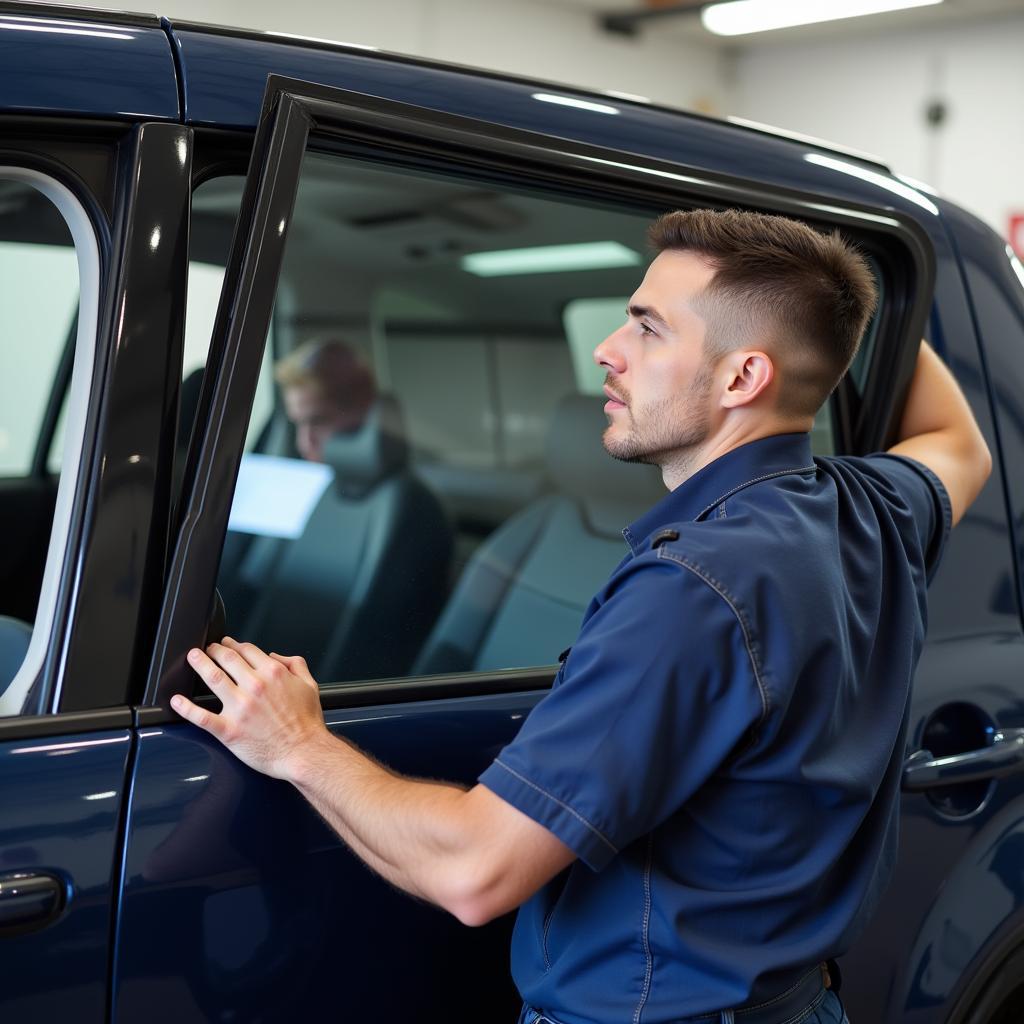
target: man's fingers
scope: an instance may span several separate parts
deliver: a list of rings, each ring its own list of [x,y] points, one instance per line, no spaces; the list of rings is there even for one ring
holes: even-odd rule
[[[172,709],[188,721],[219,739],[222,739],[223,731],[223,721],[220,716],[198,706],[188,699],[181,695],[173,695],[170,702]]]
[[[305,659],[300,656],[285,656],[270,652],[269,657],[282,665],[304,682],[309,685],[318,690],[319,688],[316,680],[312,677]]]
[[[257,671],[266,666],[269,660],[268,655],[255,644],[244,642],[239,642],[225,635],[220,642],[221,645],[237,653],[252,669]]]
[[[234,692],[236,688],[237,674],[234,679],[230,673],[223,668],[208,654],[194,647],[188,654],[188,662],[210,689],[225,704],[234,697]],[[218,645],[210,645],[209,650],[215,654],[219,653],[213,650]]]

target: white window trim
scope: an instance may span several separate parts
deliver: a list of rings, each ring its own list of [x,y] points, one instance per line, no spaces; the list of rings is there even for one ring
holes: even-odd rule
[[[68,188],[40,172],[28,168],[0,166],[0,179],[24,183],[40,191],[54,204],[68,225],[76,249],[79,277],[79,315],[72,374],[68,398],[64,451],[46,562],[33,630],[26,656],[14,679],[0,697],[0,717],[21,714],[29,691],[42,669],[49,645],[57,638],[53,637],[57,600],[69,539],[71,519],[81,462],[95,356],[98,315],[100,268],[98,244],[91,222],[83,207]],[[66,638],[62,638],[57,673],[57,693],[61,686],[66,656]]]

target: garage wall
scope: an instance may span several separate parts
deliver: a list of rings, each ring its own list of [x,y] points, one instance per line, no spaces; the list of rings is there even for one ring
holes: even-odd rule
[[[840,37],[818,41],[744,49],[734,59],[732,113],[801,131],[873,152],[897,170],[932,184],[943,194],[983,217],[1005,235],[1009,210],[1024,211],[1024,59],[1024,17],[1016,16],[937,30]],[[934,97],[947,99],[948,121],[937,130],[926,127],[924,108]]]

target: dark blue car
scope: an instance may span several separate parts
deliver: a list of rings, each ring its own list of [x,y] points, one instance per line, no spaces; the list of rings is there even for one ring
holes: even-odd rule
[[[618,530],[658,496],[658,474],[603,457],[600,375],[589,358],[643,273],[646,223],[665,209],[725,205],[785,214],[846,233],[870,256],[882,299],[857,361],[814,426],[817,452],[868,453],[889,443],[922,335],[953,368],[996,459],[989,483],[955,532],[930,592],[929,636],[915,684],[896,876],[867,931],[841,961],[848,1012],[857,1024],[1016,1024],[1024,981],[1024,656],[1020,570],[1024,524],[1024,270],[993,232],[964,211],[861,154],[645,104],[354,47],[139,17],[0,1],[0,926],[0,1017],[4,1022],[407,1020],[513,1021],[519,1005],[508,975],[508,919],[474,930],[393,890],[366,870],[288,786],[254,773],[165,708],[176,690],[213,703],[183,660],[188,648],[229,631],[273,650],[304,654],[319,681],[328,724],[403,773],[471,782],[548,688],[590,595],[625,551]],[[310,455],[303,420],[284,403],[276,363],[324,342],[343,347],[363,374],[366,415]]]

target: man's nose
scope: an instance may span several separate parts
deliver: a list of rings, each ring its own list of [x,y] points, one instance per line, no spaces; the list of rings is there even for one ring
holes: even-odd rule
[[[625,362],[622,345],[620,343],[623,328],[619,328],[595,347],[593,357],[596,364],[617,373],[623,372],[625,368]]]

